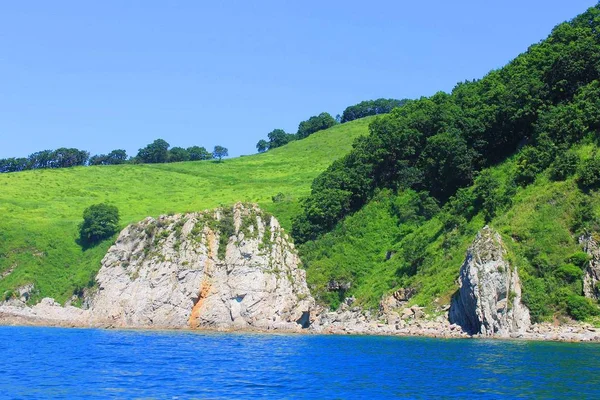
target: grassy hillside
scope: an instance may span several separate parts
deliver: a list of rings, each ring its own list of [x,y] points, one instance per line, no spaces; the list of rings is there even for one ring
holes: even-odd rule
[[[299,210],[298,199],[308,194],[312,180],[336,159],[350,151],[355,138],[368,132],[369,117],[331,128],[314,134],[307,138],[261,154],[230,159],[223,162],[205,161],[168,164],[101,166],[51,170],[38,170],[0,175],[0,284],[0,294],[8,295],[14,288],[27,283],[34,283],[38,291],[35,300],[48,295],[62,302],[70,297],[75,289],[86,285],[99,269],[101,259],[111,243],[107,241],[95,247],[84,251],[76,243],[83,210],[90,205],[104,202],[117,206],[121,214],[122,226],[149,216],[211,208],[240,201],[256,202],[280,219],[284,227],[289,227],[291,217]],[[274,203],[271,196],[283,193],[282,201]]]
[[[362,304],[375,307],[384,292],[398,288],[412,288],[416,293],[413,302],[429,306],[446,304],[457,287],[456,278],[467,248],[477,231],[488,223],[502,234],[512,262],[522,273],[523,297],[536,321],[567,316],[582,320],[600,313],[599,303],[583,297],[582,278],[587,260],[578,243],[580,234],[600,236],[598,219],[600,182],[600,36],[600,8],[599,4],[567,22],[557,25],[546,39],[533,45],[505,66],[477,80],[459,83],[451,92],[411,101],[373,122],[368,136],[361,138],[349,154],[333,164],[317,178],[299,216],[293,221],[292,232],[307,267],[309,282],[321,300],[334,306],[345,296],[354,295]],[[346,292],[328,291],[328,286],[348,288]],[[341,281],[342,285],[327,285],[332,281]]]
[[[410,303],[428,306],[432,309],[448,303],[452,295],[458,288],[457,277],[467,249],[479,229],[486,225],[483,210],[476,211],[469,218],[452,225],[448,224],[451,207],[439,208],[429,219],[420,207],[423,203],[415,192],[408,190],[395,193],[390,190],[382,190],[358,212],[348,217],[332,231],[318,240],[301,245],[300,250],[308,271],[309,285],[320,301],[335,307],[347,296],[355,296],[362,305],[375,308],[383,295],[401,287],[417,289],[417,294]],[[574,175],[564,181],[553,181],[550,177],[550,169],[539,174],[533,183],[525,187],[512,187],[519,157],[515,156],[505,162],[482,173],[491,175],[500,185],[496,190],[497,194],[505,199],[489,222],[503,237],[512,264],[517,266],[524,286],[524,300],[531,309],[534,320],[541,321],[577,313],[573,302],[581,302],[582,281],[581,248],[578,242],[582,219],[596,226],[600,212],[600,192],[581,190]],[[581,165],[599,150],[596,144],[588,142],[571,149],[579,157]],[[326,290],[330,280],[350,284],[350,289],[344,292]],[[465,198],[470,198],[472,208],[476,209],[477,182],[465,190]],[[591,204],[589,215],[581,216],[581,203]]]

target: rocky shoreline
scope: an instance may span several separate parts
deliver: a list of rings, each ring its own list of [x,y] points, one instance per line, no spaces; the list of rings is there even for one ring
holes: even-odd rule
[[[95,287],[87,290],[81,298],[73,297],[64,307],[49,297],[32,306],[28,305],[34,284],[24,285],[16,291],[19,295],[0,304],[0,325],[13,325],[206,331],[270,332],[315,334],[417,336],[440,338],[481,338],[593,342],[600,342],[600,329],[584,323],[550,324],[531,324],[529,310],[521,301],[521,287],[517,268],[509,264],[500,234],[485,226],[476,236],[458,272],[458,290],[447,304],[440,304],[430,314],[410,301],[417,291],[413,288],[401,288],[382,298],[378,311],[363,310],[350,296],[334,312],[317,304],[309,291],[304,270],[294,247],[276,219],[260,210],[257,206],[238,203],[231,208],[146,219],[123,230],[102,261],[102,266],[95,279]],[[599,293],[595,277],[600,276],[600,247],[590,238],[585,247],[591,258],[587,288],[590,295]],[[346,284],[332,281],[329,290],[342,290]],[[82,308],[71,306],[72,301],[82,304]]]
[[[415,317],[422,308],[413,306],[411,310],[418,311],[405,319],[393,319],[386,320],[380,315],[373,319],[371,312],[362,310],[356,307],[332,312],[323,310],[316,316],[308,328],[296,327],[276,327],[262,328],[249,326],[243,327],[210,327],[196,328],[167,326],[127,327],[104,323],[87,324],[67,316],[74,311],[78,315],[86,311],[73,307],[63,307],[49,299],[45,299],[37,305],[33,307],[11,305],[0,305],[0,326],[28,326],[51,327],[141,330],[165,330],[199,332],[232,332],[331,335],[360,335],[439,338],[446,339],[484,339],[571,342],[589,342],[600,343],[600,329],[584,323],[574,323],[562,325],[556,325],[549,323],[533,324],[525,332],[499,336],[489,336],[481,334],[468,335],[459,325],[449,323],[447,318],[440,316],[430,320],[424,315]]]

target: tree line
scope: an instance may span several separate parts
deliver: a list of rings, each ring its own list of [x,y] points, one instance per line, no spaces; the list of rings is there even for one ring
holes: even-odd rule
[[[256,148],[259,153],[282,146],[290,142],[303,139],[316,132],[327,129],[337,124],[348,122],[369,116],[389,113],[394,108],[403,106],[408,100],[386,99],[381,99],[365,101],[346,108],[341,116],[337,114],[336,119],[326,112],[311,117],[307,120],[300,122],[296,133],[287,133],[282,129],[275,129],[267,135],[268,140],[261,139],[256,145]]]
[[[39,151],[22,158],[12,158],[0,159],[0,173],[16,172],[35,169],[62,168],[91,165],[115,165],[128,163],[132,164],[147,163],[166,163],[186,161],[194,161],[216,159],[220,161],[228,155],[228,149],[217,144],[211,153],[205,147],[195,146],[186,148],[178,147],[171,147],[164,139],[157,139],[138,151],[137,156],[129,157],[125,150],[120,149],[114,150],[107,154],[99,154],[90,157],[90,152],[74,148],[61,148],[54,150]]]
[[[474,201],[478,208],[486,210],[486,219],[491,218],[503,198],[496,189],[499,185],[492,176],[478,172],[500,162],[518,151],[518,168],[514,180],[514,185],[528,185],[538,173],[555,164],[557,177],[573,171],[572,158],[566,154],[570,145],[584,139],[598,141],[600,126],[600,67],[600,6],[596,6],[571,21],[557,26],[546,40],[534,45],[503,68],[491,72],[482,79],[460,83],[449,93],[440,92],[430,97],[407,101],[370,125],[370,135],[358,138],[349,154],[334,163],[313,181],[311,195],[303,201],[302,212],[293,222],[292,234],[298,243],[312,240],[329,231],[345,216],[358,210],[380,189],[387,188],[394,190],[410,189],[428,193],[442,206],[455,208],[451,214],[460,215],[467,201],[462,198],[467,192],[461,189],[474,183],[480,196]]]

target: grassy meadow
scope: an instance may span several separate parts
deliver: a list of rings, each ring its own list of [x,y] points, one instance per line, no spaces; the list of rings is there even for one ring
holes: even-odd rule
[[[354,138],[367,133],[372,117],[349,122],[314,134],[307,138],[261,154],[228,159],[222,162],[206,161],[160,164],[100,166],[47,170],[35,170],[16,173],[0,174],[0,295],[9,296],[12,290],[26,283],[34,283],[37,290],[32,302],[48,296],[62,302],[66,301],[77,288],[85,287],[99,269],[101,259],[112,242],[108,240],[93,248],[84,250],[76,243],[83,210],[92,204],[107,203],[118,206],[122,227],[149,216],[207,209],[240,201],[256,203],[277,217],[285,228],[289,228],[292,216],[299,210],[298,200],[309,193],[312,180],[335,160],[350,151]],[[283,201],[273,203],[272,196],[283,193]]]

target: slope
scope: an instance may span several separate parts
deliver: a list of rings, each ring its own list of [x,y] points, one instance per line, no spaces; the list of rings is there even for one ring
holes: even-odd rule
[[[371,117],[336,126],[314,134],[307,138],[261,154],[225,160],[221,162],[207,161],[166,164],[81,167],[66,169],[29,171],[18,173],[0,174],[0,294],[10,296],[15,288],[32,282],[36,289],[32,302],[49,295],[62,302],[92,283],[103,256],[111,243],[107,240],[96,247],[84,250],[76,243],[83,210],[90,205],[104,202],[117,206],[120,212],[122,226],[149,216],[207,209],[240,201],[255,202],[278,218],[284,227],[289,227],[291,217],[299,210],[298,199],[309,194],[311,181],[336,159],[350,151],[354,138],[367,133]],[[280,193],[278,201],[274,202],[271,198]]]

